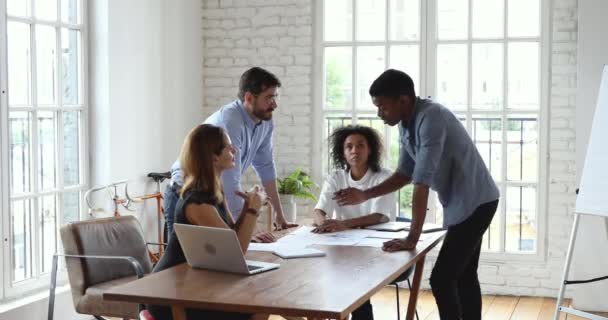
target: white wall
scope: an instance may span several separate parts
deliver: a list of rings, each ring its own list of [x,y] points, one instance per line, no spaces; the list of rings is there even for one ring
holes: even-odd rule
[[[608,3],[604,0],[579,0],[578,25],[578,52],[579,56],[576,117],[576,140],[577,180],[579,182],[582,173],[597,97],[603,66],[608,63],[608,44],[606,40],[606,30],[608,30]],[[569,278],[578,280],[598,277],[607,275],[608,263],[608,233],[606,219],[592,216],[582,216],[573,256],[572,269]],[[575,307],[585,310],[608,311],[605,294],[608,290],[608,283],[604,281],[591,284],[576,285],[573,294],[573,303]]]

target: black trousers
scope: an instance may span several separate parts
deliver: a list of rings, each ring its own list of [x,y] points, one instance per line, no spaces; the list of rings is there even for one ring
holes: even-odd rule
[[[356,309],[351,313],[351,320],[372,320],[374,319],[373,314],[373,308],[371,303],[370,300],[368,300]]]
[[[480,320],[482,303],[480,286],[477,272],[480,255],[482,238],[490,224],[498,206],[498,199],[479,206],[469,218],[459,224],[449,227],[441,249],[430,278],[430,283],[439,311],[440,319],[445,320],[457,319],[472,320]]]

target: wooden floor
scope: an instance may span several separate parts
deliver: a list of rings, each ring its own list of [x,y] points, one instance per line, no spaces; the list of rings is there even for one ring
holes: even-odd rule
[[[483,319],[490,320],[500,320],[507,319],[528,320],[553,319],[556,298],[500,296],[487,295],[483,297]],[[394,287],[388,287],[383,289],[372,298],[375,319],[390,320],[397,319],[396,312],[396,304]],[[434,298],[430,291],[422,291],[419,296],[417,309],[420,320],[434,320],[439,318]],[[407,304],[409,293],[407,289],[400,289],[401,313],[401,319],[405,318]],[[279,320],[284,318],[277,316],[271,316],[269,320]],[[567,319],[584,319],[576,316],[569,315]],[[561,319],[566,319],[566,314],[562,314]],[[608,316],[608,313],[603,313],[602,316]]]

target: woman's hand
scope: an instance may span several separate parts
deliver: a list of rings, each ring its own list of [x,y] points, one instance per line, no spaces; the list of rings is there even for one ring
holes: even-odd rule
[[[334,219],[326,219],[322,224],[311,231],[313,233],[328,233],[341,231],[349,229],[349,228],[345,222],[340,220]]]
[[[268,199],[266,193],[256,184],[251,190],[247,192],[235,191],[236,194],[245,200],[244,209],[248,209],[249,208],[253,209],[257,211],[266,203]]]

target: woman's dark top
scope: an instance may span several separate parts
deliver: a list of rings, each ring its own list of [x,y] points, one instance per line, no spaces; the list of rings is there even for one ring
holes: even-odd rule
[[[174,223],[192,224],[186,217],[185,208],[190,204],[208,204],[215,207],[223,221],[228,225],[232,227],[226,211],[224,203],[218,203],[216,197],[211,194],[192,190],[184,192],[183,196],[178,200],[175,211]],[[167,269],[182,263],[186,262],[184,254],[174,229],[169,238],[168,245],[160,260],[154,268],[153,273]],[[186,309],[187,317],[189,320],[198,319],[228,319],[232,320],[249,319],[252,315],[246,314],[195,309]],[[172,315],[170,308],[166,306],[148,305],[146,307],[152,314],[155,320],[172,320]],[[200,290],[206,290],[202,286]]]

